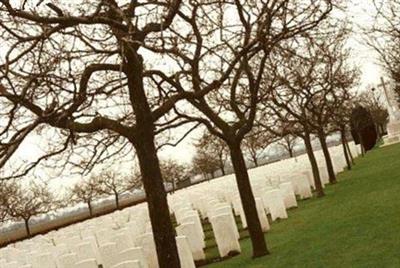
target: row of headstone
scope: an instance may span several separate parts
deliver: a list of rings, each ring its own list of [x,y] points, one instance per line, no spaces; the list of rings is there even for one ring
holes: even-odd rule
[[[10,245],[0,250],[0,268],[30,268],[61,268],[72,267],[97,268],[100,264],[104,268],[121,268],[125,267],[158,268],[156,249],[148,212],[146,204],[140,204],[108,215],[93,219]],[[224,257],[233,252],[240,252],[240,235],[235,218],[239,217],[243,228],[247,227],[246,217],[233,174],[180,190],[168,196],[170,211],[178,223],[176,241],[182,268],[195,268],[195,261],[205,260],[205,236],[203,223],[208,221],[211,225],[220,256]],[[267,216],[273,221],[287,218],[287,209],[297,207],[297,200],[310,198],[315,187],[310,165],[306,156],[301,156],[294,159],[290,159],[254,169],[249,170],[252,188],[255,199],[257,211],[263,231],[267,232],[271,227]],[[331,147],[331,151],[335,172],[339,172],[343,170],[346,164],[340,147]],[[324,164],[324,159],[321,152],[316,152],[324,185],[329,181]],[[354,156],[360,154],[360,149],[351,142],[350,147]]]
[[[231,252],[240,252],[239,235],[234,216],[239,216],[244,229],[248,226],[234,176],[229,175],[221,178],[187,188],[169,195],[169,203],[171,211],[175,216],[179,225],[176,230],[187,229],[186,235],[196,242],[192,247],[192,253],[198,260],[204,256],[200,246],[205,244],[200,229],[194,226],[194,221],[190,224],[182,220],[187,216],[196,213],[196,224],[199,220],[198,216],[203,220],[207,220],[211,223],[218,249],[221,257],[225,257]],[[316,188],[308,157],[304,155],[294,159],[290,159],[255,169],[249,170],[253,193],[255,197],[257,210],[261,225],[264,232],[268,231],[270,227],[267,216],[268,214],[272,221],[288,218],[287,209],[297,207],[297,199],[305,199],[313,197],[312,190]],[[329,148],[336,173],[342,172],[346,165],[341,146]],[[326,169],[324,156],[321,151],[315,152],[318,161],[323,187],[329,183],[329,177]],[[355,144],[350,143],[352,154],[356,156],[360,154],[360,149]]]

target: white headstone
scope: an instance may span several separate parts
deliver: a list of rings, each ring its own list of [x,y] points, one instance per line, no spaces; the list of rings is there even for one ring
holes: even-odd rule
[[[236,233],[237,229],[236,224],[234,227],[232,222],[231,215],[227,214],[223,214],[221,215],[216,215],[210,218],[210,220],[215,238],[218,248],[220,256],[223,257],[227,256],[231,252],[241,252],[241,250]]]
[[[187,239],[186,236],[178,236],[177,235],[176,240],[181,268],[195,268],[195,265],[192,253]]]
[[[272,190],[265,193],[264,194],[262,198],[264,206],[269,208],[270,216],[271,214],[271,218],[274,222],[277,218],[285,219],[288,217],[287,214],[286,209],[281,192],[280,190]]]
[[[57,263],[57,268],[68,268],[73,267],[76,262],[78,262],[78,258],[76,254],[75,253],[71,253],[69,254],[63,255],[59,257],[58,256]]]
[[[204,241],[198,234],[196,229],[196,225],[192,222],[188,222],[180,225],[176,227],[176,231],[179,236],[186,236],[189,242],[190,248],[193,255],[194,260],[198,261],[199,260],[204,260],[205,256],[203,248]]]
[[[146,259],[143,249],[140,247],[136,247],[134,248],[126,249],[118,254],[118,258],[121,262],[124,261],[139,261],[142,267],[144,268],[148,268],[147,260]]]

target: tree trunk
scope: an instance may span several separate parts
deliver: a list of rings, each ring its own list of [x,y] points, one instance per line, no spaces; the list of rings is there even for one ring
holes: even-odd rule
[[[382,134],[382,137],[385,133],[384,125],[383,124],[379,124],[380,130]]]
[[[24,219],[25,228],[27,236],[30,237],[31,237],[31,233],[29,225],[29,219]]]
[[[243,153],[240,147],[240,142],[232,142],[232,144],[228,144],[230,150],[230,154],[232,163],[234,169],[236,180],[239,192],[245,215],[252,244],[253,252],[253,258],[264,256],[269,254],[266,243],[257,212],[256,205],[250,182],[249,176],[247,171],[246,164],[244,158]]]
[[[175,239],[175,232],[171,222],[167,200],[167,196],[165,190],[154,143],[151,135],[141,135],[142,137],[140,141],[136,143],[136,149],[143,181],[149,212],[152,229],[157,251],[158,260],[160,268],[179,268],[180,264]]]
[[[256,168],[257,167],[259,166],[257,157],[255,156],[253,156],[253,162]]]
[[[119,194],[118,193],[114,193],[115,197],[116,207],[118,210],[120,208],[119,201]]]
[[[92,206],[90,201],[87,202],[90,218],[91,217],[93,216],[93,211]]]
[[[293,158],[294,156],[293,149],[290,147],[288,147],[288,151],[290,158]]]
[[[343,149],[344,155],[346,162],[348,171],[349,170],[351,170],[352,166],[351,168],[351,163],[349,155],[347,149],[345,133],[344,131],[340,131],[341,135],[341,141]]]
[[[329,181],[332,185],[333,184],[337,183],[336,175],[335,174],[333,165],[330,153],[326,141],[326,136],[323,130],[320,130],[318,133],[319,140],[321,145],[325,160],[328,173],[329,177]]]
[[[346,144],[347,151],[350,157],[351,161],[351,162],[354,166],[355,164],[354,158],[349,146],[346,136],[344,136],[345,140],[345,146]]]
[[[226,175],[225,172],[224,162],[221,156],[219,157],[220,165],[219,166],[222,174],[223,176]]]
[[[135,115],[136,123],[136,132],[132,134],[132,143],[136,150],[142,177],[149,213],[157,254],[159,265],[160,268],[180,268],[180,264],[177,247],[175,239],[175,231],[172,224],[169,211],[166,192],[164,186],[156,149],[154,141],[155,137],[154,128],[154,118],[148,102],[143,82],[143,59],[129,44],[125,51],[125,56],[127,61],[124,65],[128,81],[129,97]]]
[[[314,154],[309,133],[305,133],[304,137],[303,137],[305,144],[306,150],[311,166],[315,183],[316,190],[317,194],[317,197],[322,197],[325,195],[323,189],[320,175],[317,162]]]
[[[379,142],[382,137],[382,133],[380,131],[379,124],[374,124],[375,126],[375,130],[377,134],[377,142]]]
[[[173,179],[172,184],[172,193],[174,193],[176,189],[175,181]]]
[[[214,179],[215,177],[215,171],[211,172],[211,178]]]

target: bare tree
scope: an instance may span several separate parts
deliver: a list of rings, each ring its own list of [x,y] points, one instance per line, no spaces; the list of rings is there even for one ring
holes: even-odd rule
[[[86,204],[88,208],[89,212],[89,214],[92,218],[93,214],[94,216],[92,204],[96,200],[101,196],[102,190],[101,191],[99,180],[100,178],[96,176],[91,176],[90,178],[85,180],[85,179],[75,184],[71,190],[71,196],[68,198],[78,202],[82,202]]]
[[[115,0],[97,1],[83,0],[66,8],[53,4],[33,6],[28,3],[29,11],[21,4],[17,7],[6,0],[1,0],[1,13],[2,43],[7,44],[6,62],[0,66],[5,87],[1,87],[0,94],[7,107],[6,120],[9,124],[0,132],[5,138],[2,147],[0,163],[6,163],[25,138],[34,131],[56,130],[60,137],[58,146],[24,169],[21,175],[25,175],[42,161],[69,150],[77,143],[82,146],[91,142],[90,161],[84,167],[92,167],[106,158],[119,155],[123,148],[132,147],[136,150],[145,189],[160,267],[180,267],[179,260],[162,177],[154,142],[156,135],[170,128],[181,126],[194,120],[204,123],[212,133],[226,141],[230,146],[232,159],[253,245],[253,256],[258,257],[268,253],[258,218],[240,145],[243,138],[251,129],[255,116],[262,71],[270,51],[282,40],[289,39],[314,27],[329,14],[332,8],[331,0],[309,0],[302,2],[285,0],[261,2],[236,1],[152,1],[135,1],[119,5]],[[178,111],[180,121],[170,117],[169,111],[178,109],[175,104],[184,98],[209,119],[181,116],[183,111]],[[220,112],[218,96],[226,96],[218,89],[226,90],[232,88],[230,100],[222,102],[238,116],[237,124],[212,111],[210,105]],[[164,54],[174,61],[173,67],[162,71],[153,64],[163,60]],[[236,19],[224,19],[225,7],[232,14],[236,14]],[[248,88],[248,93],[238,93],[240,88]],[[110,144],[117,147],[109,152]],[[215,38],[219,32],[221,38]]]
[[[222,175],[226,174],[225,168],[227,160],[229,156],[229,151],[227,147],[226,143],[219,139],[215,139],[211,134],[205,131],[198,141],[194,143],[198,155],[195,159],[202,159],[203,164],[210,162],[204,166],[208,166],[206,169],[209,174],[213,166],[218,165],[218,167],[221,171]],[[209,156],[209,160],[205,159]]]
[[[215,173],[219,167],[218,164],[218,159],[214,156],[216,155],[209,155],[206,150],[205,152],[202,148],[198,148],[192,160],[192,172],[195,174],[202,174],[204,179],[209,179],[209,174],[213,179],[215,175]]]
[[[113,195],[115,199],[116,208],[119,209],[120,207],[120,195],[128,190],[132,185],[130,185],[129,181],[126,176],[113,170],[107,169],[109,170],[104,170],[98,175],[99,177],[98,182],[99,192],[103,194],[109,195]]]
[[[0,222],[2,223],[8,220],[8,215],[6,210],[6,206],[2,205],[5,203],[5,199],[12,193],[8,192],[9,190],[9,186],[8,188],[5,181],[0,181]]]
[[[360,93],[356,101],[370,112],[376,128],[376,132],[378,133],[378,139],[381,139],[384,134],[384,130],[389,118],[389,115],[387,110],[379,96],[375,96],[374,91],[365,91],[361,93]]]
[[[57,209],[60,203],[57,201],[49,189],[44,184],[29,183],[30,186],[24,187],[19,183],[13,180],[3,184],[5,191],[3,190],[6,195],[0,198],[0,205],[3,209],[3,213],[8,216],[10,220],[17,221],[23,221],[25,226],[26,232],[29,237],[31,236],[31,232],[29,222],[33,217],[46,214]]]
[[[311,123],[311,114],[307,108],[308,101],[314,94],[317,81],[314,76],[319,59],[315,57],[311,58],[294,55],[288,56],[285,51],[274,62],[275,65],[268,71],[275,75],[278,81],[267,102],[265,102],[266,107],[264,110],[265,115],[261,117],[264,121],[263,126],[277,135],[284,136],[288,134],[294,134],[303,139],[312,170],[316,188],[317,196],[321,198],[324,194],[318,165],[313,151],[312,140],[312,134],[315,129]],[[306,45],[307,38],[302,47],[297,51],[303,54],[308,52],[312,47]]]
[[[162,58],[155,51],[150,55],[143,50],[152,43],[155,47],[163,48],[163,35],[170,27],[180,9],[181,0],[163,1],[131,1],[127,3],[120,3],[114,0],[98,1],[80,0],[69,6],[66,2],[34,5],[31,1],[16,1],[0,0],[0,38],[5,54],[5,61],[0,64],[1,79],[0,96],[4,110],[1,121],[6,123],[1,130],[0,167],[3,167],[26,138],[39,131],[43,135],[53,133],[53,139],[48,139],[55,143],[45,154],[26,166],[20,168],[20,172],[11,171],[13,177],[23,177],[40,164],[63,154],[58,160],[69,163],[75,168],[82,168],[86,174],[95,166],[113,157],[119,157],[123,154],[132,155],[132,147],[136,150],[148,203],[149,211],[160,267],[180,267],[179,260],[162,177],[156,152],[155,137],[165,129],[178,126],[168,119],[168,113],[178,101],[192,93],[171,91],[160,80],[171,75],[170,70],[161,70],[152,64]],[[65,170],[67,165],[56,163]],[[78,156],[83,162],[75,160]]]
[[[0,222],[2,223],[6,221],[7,219],[7,214],[4,206],[0,206]]]
[[[163,175],[164,180],[172,185],[172,192],[175,192],[178,183],[185,180],[189,178],[189,175],[188,170],[186,166],[182,164],[177,162],[176,160],[169,159],[167,160],[161,161],[160,165],[161,171]]]
[[[347,164],[347,169],[351,171],[352,165],[355,165],[354,159],[348,144],[347,134],[349,130],[351,119],[352,112],[354,108],[354,102],[353,100],[354,96],[348,94],[348,98],[342,98],[341,101],[340,108],[333,111],[331,119],[332,128],[339,132],[340,134],[343,151],[344,156]]]
[[[292,134],[286,134],[277,144],[282,147],[283,147],[285,151],[289,154],[290,158],[294,157],[294,153],[295,153],[294,149],[295,147],[298,143],[298,137]]]
[[[2,223],[7,221],[7,214],[5,208],[2,206],[0,206],[0,222]]]
[[[312,151],[311,134],[315,134],[319,139],[324,156],[330,183],[336,183],[336,177],[326,140],[328,135],[334,131],[331,121],[334,111],[340,108],[341,100],[347,96],[349,91],[358,80],[358,69],[353,67],[348,63],[349,51],[345,49],[348,29],[346,23],[335,23],[331,20],[310,35],[297,42],[297,52],[290,49],[291,43],[282,56],[283,60],[271,70],[280,77],[280,85],[271,98],[275,106],[270,108],[281,120],[291,121],[299,136],[303,138],[312,168],[317,190],[319,196],[323,196],[323,191],[320,184],[320,176],[314,154]],[[286,133],[294,133],[292,130]],[[285,125],[280,128],[285,129]]]
[[[332,116],[336,110],[342,109],[343,99],[346,100],[350,94],[350,90],[357,85],[359,78],[359,71],[358,67],[354,67],[349,63],[350,51],[345,48],[348,36],[348,31],[346,23],[337,28],[335,32],[331,32],[329,38],[323,38],[322,42],[316,42],[317,46],[316,57],[320,58],[320,62],[317,69],[318,72],[315,78],[318,82],[317,86],[320,88],[320,92],[314,92],[309,101],[307,108],[311,114],[311,123],[319,140],[324,155],[330,183],[337,183],[332,161],[326,141],[328,135],[336,130],[332,126]]]
[[[175,112],[183,118],[189,120],[194,120],[205,125],[210,133],[224,141],[229,148],[231,160],[245,214],[252,243],[253,257],[259,257],[269,254],[258,217],[253,193],[251,187],[242,148],[242,142],[245,136],[252,130],[259,106],[260,100],[264,99],[263,95],[268,94],[269,88],[261,88],[267,61],[274,49],[278,47],[281,42],[302,34],[315,27],[328,16],[333,6],[331,1],[292,1],[281,0],[264,2],[236,1],[226,4],[220,2],[220,7],[216,6],[212,9],[206,8],[202,4],[193,2],[187,6],[188,11],[184,14],[177,15],[190,26],[193,33],[186,47],[172,46],[175,48],[167,53],[181,69],[182,77],[186,79],[174,86],[183,91],[187,87],[192,88],[196,92],[207,92],[197,98],[185,98],[196,110],[189,114],[186,110],[176,108]],[[177,43],[173,38],[166,41],[172,44]],[[210,77],[220,77],[217,81],[210,81]],[[207,90],[212,86],[216,86],[214,90]],[[188,37],[182,36],[182,40]]]
[[[133,191],[131,190],[136,190],[143,189],[143,184],[140,172],[139,172],[135,170],[126,178],[128,185],[128,190]]]
[[[285,136],[289,134],[295,135],[303,140],[308,158],[310,162],[312,172],[314,178],[317,197],[323,197],[325,194],[322,185],[318,164],[313,150],[312,141],[312,132],[313,130],[308,123],[308,114],[304,108],[305,100],[304,98],[297,96],[292,93],[288,93],[287,88],[283,87],[278,90],[271,96],[272,100],[267,106],[265,112],[267,113],[270,120],[263,123],[263,127],[267,129],[267,130],[280,136]],[[287,98],[288,96],[292,97]]]
[[[253,131],[247,135],[243,141],[243,149],[248,156],[248,160],[252,162],[256,168],[257,167],[259,166],[259,158],[262,156],[269,145],[276,141],[276,136],[271,133],[272,132],[258,131]]]
[[[395,91],[397,91],[399,103],[400,101],[400,27],[400,0],[384,0],[380,1],[376,0],[370,0],[376,10],[376,14],[370,19],[374,21],[374,23],[371,28],[364,29],[366,33],[366,44],[373,48],[379,55],[381,64],[395,83]]]

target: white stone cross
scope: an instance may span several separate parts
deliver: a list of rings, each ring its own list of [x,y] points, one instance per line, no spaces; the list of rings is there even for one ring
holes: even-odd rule
[[[382,88],[387,105],[391,121],[392,120],[400,120],[400,113],[397,100],[396,101],[395,93],[387,87],[391,85],[388,83],[381,77],[381,84],[378,85],[378,88]]]

